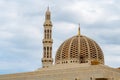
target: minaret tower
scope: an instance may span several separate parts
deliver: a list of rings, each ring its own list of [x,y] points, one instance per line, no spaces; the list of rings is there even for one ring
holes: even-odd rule
[[[52,66],[53,62],[52,53],[52,45],[53,41],[52,36],[52,25],[51,18],[51,14],[49,10],[49,6],[48,8],[45,15],[44,29],[44,33],[43,46],[43,52],[42,65],[43,68],[48,68],[46,67]]]

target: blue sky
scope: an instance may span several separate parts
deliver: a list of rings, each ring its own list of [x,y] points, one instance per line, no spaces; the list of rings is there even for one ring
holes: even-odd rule
[[[77,34],[78,23],[82,24],[81,25],[81,34],[85,35],[91,38],[97,42],[103,50],[105,58],[105,64],[109,66],[117,68],[118,67],[120,67],[120,14],[120,0],[58,0],[7,0],[0,0],[0,74],[6,74],[22,72],[33,71],[41,67],[42,47],[43,31],[44,15],[47,8],[49,5],[52,14],[53,32],[53,37],[54,41],[53,48],[53,57],[54,57],[58,48],[63,41]]]

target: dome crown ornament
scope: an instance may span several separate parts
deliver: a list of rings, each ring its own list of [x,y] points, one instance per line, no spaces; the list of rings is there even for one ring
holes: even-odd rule
[[[79,23],[78,32],[79,37],[80,35],[80,25]]]

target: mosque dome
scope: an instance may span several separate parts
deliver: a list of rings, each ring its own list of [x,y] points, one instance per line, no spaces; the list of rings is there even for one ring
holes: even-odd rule
[[[68,39],[64,41],[58,49],[56,55],[55,60],[55,64],[62,64],[77,63],[81,64],[84,63],[91,63],[93,61],[97,61],[101,64],[104,64],[104,56],[102,51],[98,44],[93,40],[85,36],[81,35],[80,36],[80,31],[79,29],[79,34]]]

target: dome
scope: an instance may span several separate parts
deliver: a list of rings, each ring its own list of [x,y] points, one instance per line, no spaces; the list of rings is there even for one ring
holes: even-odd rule
[[[55,59],[55,64],[63,64],[74,63],[78,63],[80,64],[85,63],[89,63],[89,62],[91,63],[93,61],[97,61],[101,64],[104,64],[104,56],[102,51],[98,44],[93,40],[85,36],[81,35],[75,35],[77,36],[73,36],[73,37],[68,39],[62,43],[60,47],[58,48]]]

